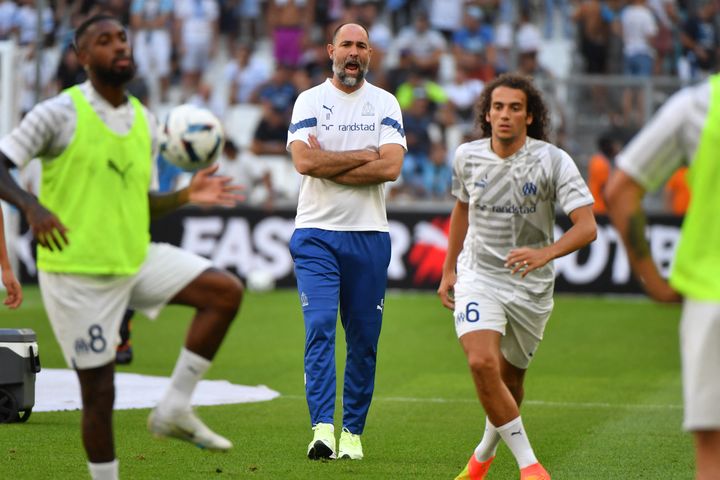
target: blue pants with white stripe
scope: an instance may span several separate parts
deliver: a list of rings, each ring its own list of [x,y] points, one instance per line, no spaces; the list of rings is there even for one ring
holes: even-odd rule
[[[390,259],[390,237],[388,233],[371,231],[353,232],[332,231],[310,228],[295,229],[290,242],[290,250],[295,263],[295,270],[306,330],[304,365],[305,371],[306,394],[312,425],[319,423],[333,423],[336,387],[335,341],[338,307],[345,332],[347,351],[343,396],[343,426],[355,434],[362,434],[373,394],[378,340],[381,328],[388,267]]]

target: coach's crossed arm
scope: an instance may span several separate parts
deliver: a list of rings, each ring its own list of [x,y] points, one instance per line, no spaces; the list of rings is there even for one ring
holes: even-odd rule
[[[375,160],[349,170],[332,177],[330,179],[338,183],[346,185],[372,185],[396,180],[400,174],[405,151],[403,146],[399,144],[386,144],[380,147],[379,153],[379,157]]]
[[[300,174],[319,178],[334,179],[333,177],[378,159],[378,152],[370,150],[353,150],[340,152],[323,150],[314,134],[308,137],[309,145],[302,141],[295,140],[290,145],[292,159],[296,169]]]

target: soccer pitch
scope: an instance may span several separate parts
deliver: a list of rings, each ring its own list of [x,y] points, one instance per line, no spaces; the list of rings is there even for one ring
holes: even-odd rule
[[[206,378],[248,385],[264,384],[281,393],[281,397],[269,402],[197,408],[206,424],[232,440],[236,447],[227,454],[212,454],[178,441],[154,439],[145,429],[148,409],[116,411],[114,423],[121,478],[130,479],[420,479],[452,479],[462,469],[483,432],[484,417],[453,329],[451,313],[441,307],[434,293],[388,293],[380,343],[375,394],[363,439],[365,460],[314,462],[304,457],[311,434],[304,394],[302,365],[304,332],[296,291],[283,290],[270,293],[247,293],[241,312]],[[653,304],[641,299],[557,296],[554,312],[526,380],[526,399],[521,412],[536,453],[555,480],[693,479],[693,450],[690,436],[680,431],[682,413],[677,332],[680,307]],[[26,424],[0,424],[0,479],[48,479],[89,478],[79,434],[79,411],[67,412],[34,412]],[[169,307],[153,323],[139,315],[134,319],[133,341],[135,353],[134,363],[117,371],[169,376],[193,311],[185,307]],[[66,368],[48,324],[37,288],[25,287],[26,301],[19,311],[0,311],[0,328],[31,328],[36,330],[43,368]],[[515,479],[519,477],[513,457],[502,444],[488,479]],[[338,326],[338,370],[342,376],[344,352],[342,326]],[[340,424],[340,394],[336,409],[336,429]]]

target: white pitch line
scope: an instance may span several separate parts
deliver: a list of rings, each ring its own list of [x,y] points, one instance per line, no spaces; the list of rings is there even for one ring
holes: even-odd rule
[[[681,410],[683,405],[671,404],[617,404],[602,402],[562,402],[535,400],[525,400],[522,405],[528,405],[555,408],[586,408],[590,409],[594,408],[615,409],[652,410]],[[427,398],[411,397],[381,397],[374,397],[372,401],[407,403],[446,403],[450,404],[455,403],[480,403],[477,399],[460,398],[456,399],[431,397]],[[305,400],[305,396],[291,395],[281,395],[281,398],[296,400]]]

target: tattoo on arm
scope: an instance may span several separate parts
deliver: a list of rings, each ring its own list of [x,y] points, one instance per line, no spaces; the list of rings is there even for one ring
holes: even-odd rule
[[[628,223],[628,234],[629,246],[638,259],[642,259],[650,256],[650,252],[649,245],[645,236],[646,222],[646,218],[643,212],[636,212],[630,216]]]

